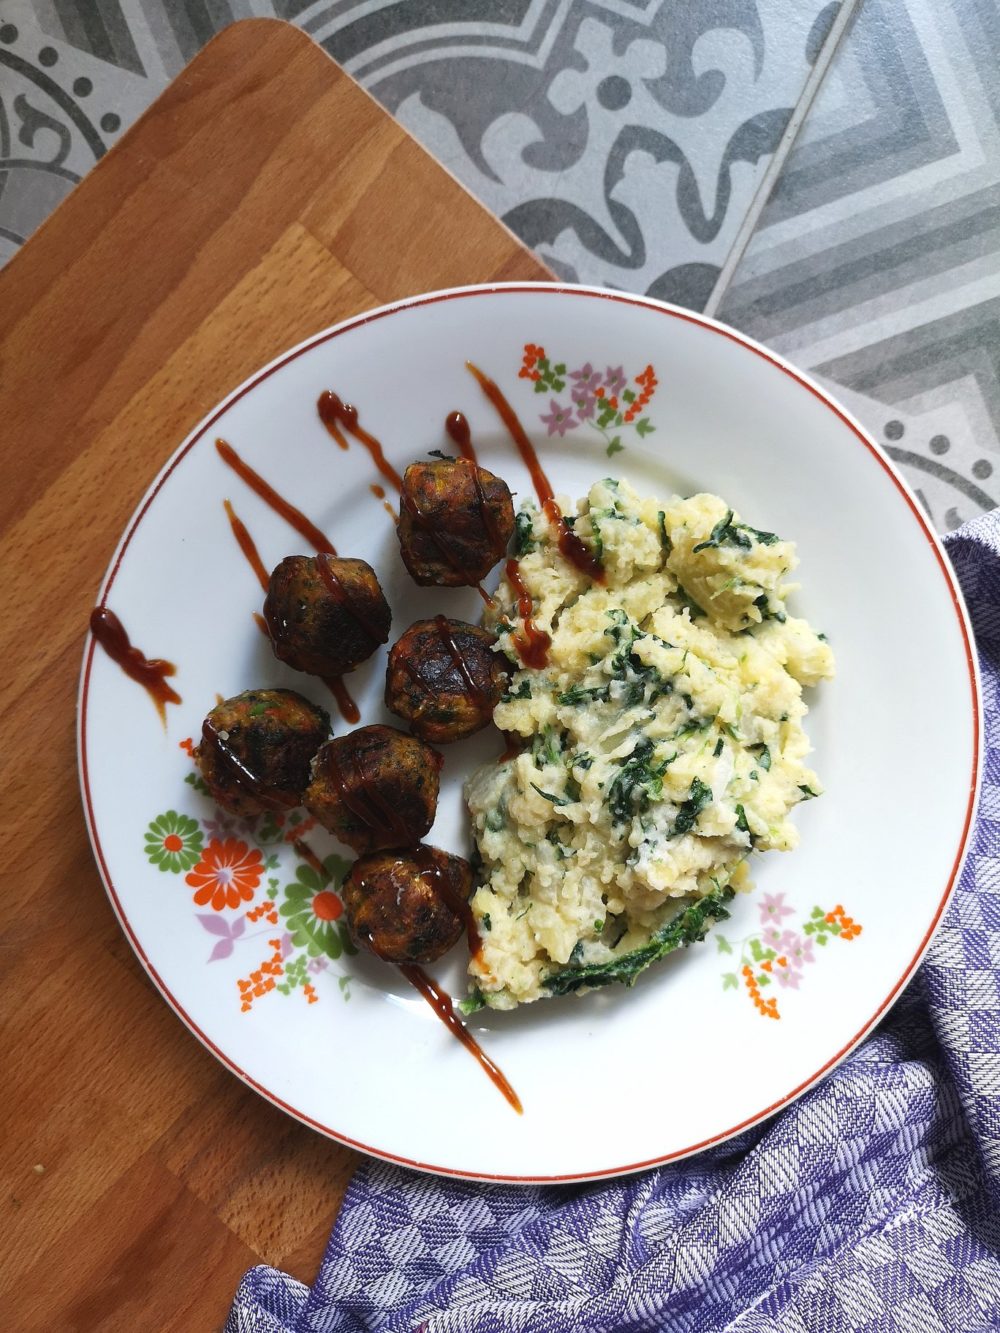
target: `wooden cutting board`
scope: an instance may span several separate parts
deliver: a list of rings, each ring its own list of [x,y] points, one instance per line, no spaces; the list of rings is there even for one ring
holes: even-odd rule
[[[243,1086],[189,1035],[150,984],[115,921],[90,854],[77,790],[74,703],[88,613],[122,528],[150,479],[201,416],[239,382],[289,344],[365,308],[429,289],[490,280],[545,280],[552,275],[297,29],[277,21],[250,20],[230,26],[203,51],[0,274],[0,556],[5,592],[2,626],[2,774],[9,860],[0,899],[0,1022],[3,1068],[0,1306],[9,1329],[189,1330],[218,1328],[244,1269],[264,1260],[310,1282],[357,1156],[296,1123]]]

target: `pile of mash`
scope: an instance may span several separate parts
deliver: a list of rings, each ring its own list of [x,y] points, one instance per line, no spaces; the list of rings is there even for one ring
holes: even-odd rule
[[[607,582],[595,584],[562,557],[555,530],[529,501],[516,520],[519,573],[533,600],[533,623],[552,636],[548,665],[539,670],[521,668],[513,639],[523,630],[515,594],[505,576],[487,620],[503,650],[517,666],[493,720],[525,745],[517,756],[481,767],[467,782],[466,793],[482,867],[472,906],[484,947],[469,965],[474,988],[467,1009],[482,1003],[498,1009],[618,980],[630,985],[642,969],[666,953],[703,937],[735,891],[750,888],[746,862],[750,851],[788,850],[798,843],[791,810],[823,789],[804,759],[809,752],[802,689],[834,675],[834,658],[822,635],[786,611],[787,575],[797,566],[794,545],[744,523],[720,498],[706,493],[667,502],[638,495],[625,481],[603,480],[593,486],[570,523],[603,562]]]

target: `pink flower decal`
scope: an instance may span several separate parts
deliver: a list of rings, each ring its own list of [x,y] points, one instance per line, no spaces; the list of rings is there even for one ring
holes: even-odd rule
[[[798,989],[801,980],[802,974],[791,967],[786,959],[779,959],[774,963],[773,973],[779,985],[784,988]]]
[[[805,976],[805,968],[818,960],[813,945],[826,947],[832,938],[850,942],[861,934],[862,926],[846,913],[839,903],[829,913],[817,905],[797,930],[784,926],[783,919],[797,915],[785,902],[785,894],[763,894],[758,905],[761,928],[733,945],[723,934],[715,933],[718,953],[733,955],[732,970],[722,973],[722,989],[745,993],[761,1016],[776,1020],[781,1018],[773,988],[798,992]]]
[[[526,343],[518,375],[529,382],[535,395],[550,395],[550,411],[539,414],[549,436],[562,437],[583,424],[603,437],[609,458],[624,449],[623,434],[631,428],[641,438],[656,430],[646,411],[659,383],[651,363],[629,378],[622,365],[606,367],[603,375],[589,360],[568,372],[566,363],[552,360],[541,345]],[[558,396],[568,389],[569,399],[565,404]]]
[[[800,968],[806,964],[811,964],[815,962],[815,956],[813,952],[813,944],[811,939],[805,939],[791,931],[785,931],[782,937],[781,944],[782,951],[789,959],[791,963]]]
[[[624,389],[627,382],[622,365],[614,368],[608,367],[605,373],[604,382],[608,392],[612,395],[619,395]]]
[[[573,410],[569,407],[562,407],[554,397],[550,402],[550,413],[541,415],[540,419],[547,427],[547,432],[549,436],[557,435],[563,437],[568,431],[576,428],[577,422],[574,418]]]
[[[759,905],[760,918],[763,924],[778,923],[785,917],[794,915],[793,909],[785,905],[783,892],[776,894],[764,894]]]
[[[578,402],[588,399],[592,399],[601,382],[601,378],[589,362],[578,370],[570,372],[569,379],[576,381],[571,391],[571,397]]]

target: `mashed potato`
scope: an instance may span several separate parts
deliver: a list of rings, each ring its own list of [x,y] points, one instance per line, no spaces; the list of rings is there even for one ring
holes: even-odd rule
[[[820,781],[804,762],[810,748],[803,726],[802,689],[834,674],[833,656],[822,636],[786,611],[787,577],[797,564],[793,545],[743,523],[724,501],[708,493],[666,502],[637,495],[625,481],[595,483],[573,522],[575,531],[603,560],[607,583],[593,583],[562,557],[551,525],[530,502],[521,508],[517,531],[520,576],[533,600],[533,622],[553,639],[544,669],[516,669],[494,716],[497,726],[523,739],[522,753],[473,773],[465,789],[483,869],[472,903],[484,947],[471,963],[472,1001],[499,1009],[620,979],[629,985],[644,967],[676,947],[701,939],[734,892],[750,887],[746,862],[750,851],[788,850],[798,842],[789,814],[798,803],[821,793]],[[505,576],[490,616],[502,649],[519,666],[514,638],[523,631],[514,591]]]

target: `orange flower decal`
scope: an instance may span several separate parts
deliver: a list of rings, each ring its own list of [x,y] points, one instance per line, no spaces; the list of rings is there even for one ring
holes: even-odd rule
[[[241,1006],[241,1012],[250,1012],[255,998],[259,998],[276,988],[276,978],[282,976],[285,970],[282,964],[282,946],[280,938],[268,940],[273,953],[245,978],[240,978],[237,983]],[[314,1002],[313,996],[309,996],[308,1003]]]
[[[194,903],[200,906],[210,905],[216,911],[237,907],[253,898],[264,870],[261,852],[257,849],[250,850],[245,842],[232,838],[223,840],[213,839],[205,849],[198,864],[186,875],[186,883],[195,890]]]
[[[842,905],[838,903],[830,912],[826,913],[823,919],[825,923],[835,928],[839,927],[840,938],[846,941],[856,938],[861,932],[863,927],[846,914]]]
[[[762,1015],[776,1020],[780,1019],[776,999],[772,998],[765,1000],[762,995],[760,988],[751,968],[746,964],[742,969],[742,973],[747,990],[755,1006]],[[772,970],[769,960],[764,965],[767,970]]]
[[[551,360],[541,345],[526,342],[518,375],[531,383],[535,394],[549,395],[549,411],[539,414],[539,420],[547,429],[547,436],[564,438],[569,432],[585,426],[603,435],[609,457],[624,449],[620,432],[623,427],[632,427],[641,438],[657,429],[645,413],[659,382],[651,362],[630,380],[625,372],[624,365],[608,366],[602,371],[589,361],[570,371],[566,362]],[[557,398],[568,386],[570,398],[568,403]]]
[[[532,344],[525,344],[521,367],[519,371],[519,377],[528,379],[532,381],[539,381],[542,377],[540,371],[535,368],[538,361],[545,358],[545,351],[543,347]]]
[[[722,989],[739,991],[741,975],[746,992],[760,1014],[771,1019],[781,1019],[775,997],[765,998],[763,990],[775,983],[788,990],[798,990],[807,969],[817,961],[814,944],[825,948],[831,939],[838,938],[849,943],[862,933],[862,926],[847,914],[842,904],[836,904],[830,912],[816,905],[809,918],[800,926],[801,932],[783,927],[783,918],[796,916],[795,910],[784,902],[785,893],[765,894],[758,905],[763,930],[755,932],[738,942],[739,955],[735,970],[722,973]],[[723,934],[715,934],[719,954],[735,954],[735,947]]]

